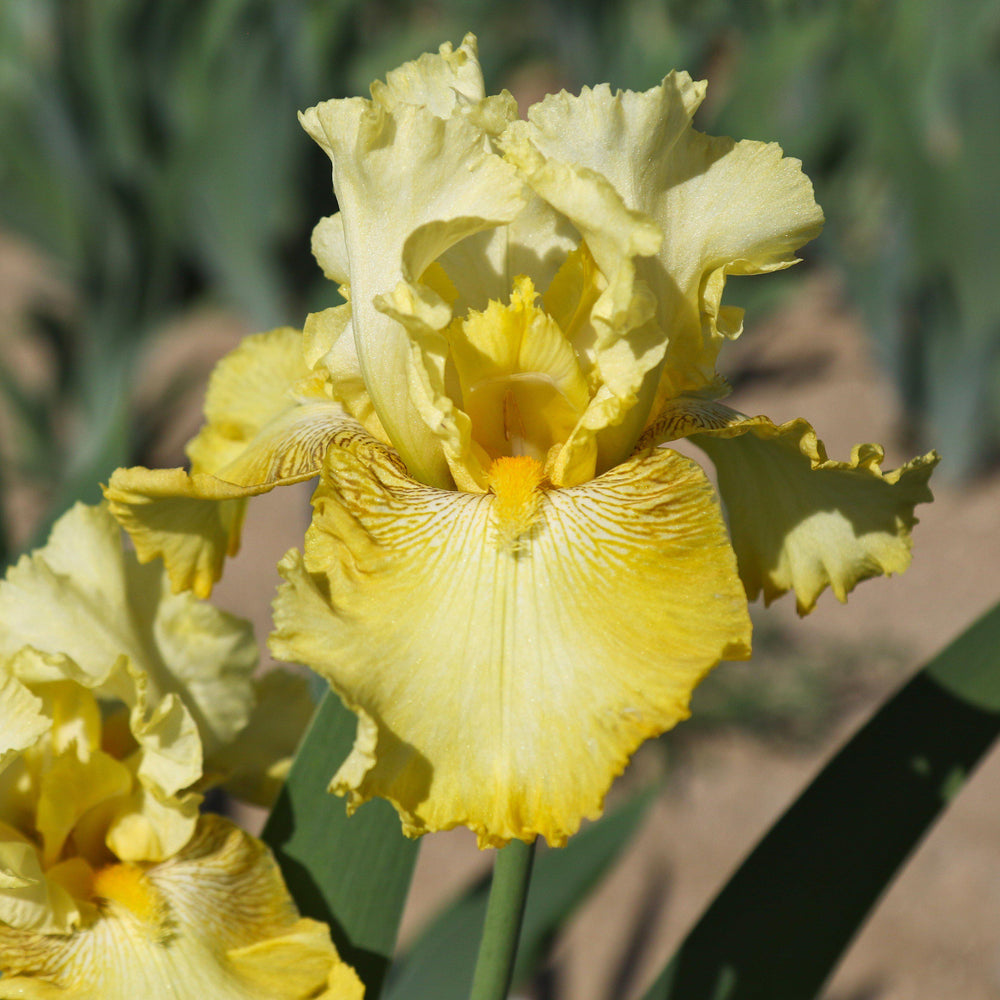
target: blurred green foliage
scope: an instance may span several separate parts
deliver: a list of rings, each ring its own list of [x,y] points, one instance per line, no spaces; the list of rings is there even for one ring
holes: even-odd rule
[[[608,80],[618,87],[647,88],[674,65],[709,78],[712,86],[697,123],[708,131],[776,140],[805,163],[830,223],[811,255],[835,261],[866,318],[880,357],[900,388],[914,448],[935,445],[946,455],[945,474],[971,476],[996,457],[1000,438],[1000,247],[995,192],[1000,172],[1000,6],[990,0],[856,0],[839,4],[785,0],[621,0],[438,0],[431,2],[332,0],[119,0],[8,0],[0,6],[0,226],[42,248],[74,293],[71,313],[35,317],[57,369],[51,388],[29,392],[8,367],[0,368],[0,390],[21,431],[12,474],[34,479],[51,503],[38,534],[75,498],[96,496],[96,483],[121,462],[142,461],[164,399],[136,418],[128,396],[139,354],[153,330],[207,296],[234,308],[260,328],[302,320],[307,309],[331,303],[334,295],[309,257],[309,232],[317,218],[334,210],[327,162],[300,132],[293,112],[324,98],[359,92],[393,65],[474,29],[479,35],[488,85],[512,87],[529,100],[549,89]],[[785,285],[777,278],[735,295],[766,296]]]

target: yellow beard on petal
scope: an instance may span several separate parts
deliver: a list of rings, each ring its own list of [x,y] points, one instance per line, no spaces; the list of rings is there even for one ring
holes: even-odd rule
[[[498,457],[493,463],[489,473],[489,486],[496,499],[492,509],[500,547],[517,547],[521,538],[529,532],[538,519],[541,495],[539,489],[544,477],[541,464],[529,456]]]
[[[93,877],[93,891],[96,896],[116,902],[128,910],[143,923],[154,926],[160,923],[164,910],[164,904],[152,883],[146,878],[143,869],[133,864],[124,863],[108,865],[96,872]]]

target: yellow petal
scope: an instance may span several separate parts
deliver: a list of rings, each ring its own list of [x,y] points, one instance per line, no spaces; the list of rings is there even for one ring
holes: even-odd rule
[[[34,744],[49,728],[49,721],[42,712],[42,702],[20,681],[0,668],[0,772],[20,752]]]
[[[658,361],[662,374],[644,381],[623,427],[603,434],[603,446],[609,455],[635,440],[651,409],[658,386],[661,398],[711,383],[720,343],[739,330],[739,317],[719,305],[727,273],[760,273],[793,264],[795,250],[818,233],[823,219],[798,161],[782,157],[777,145],[706,136],[692,129],[689,121],[705,95],[705,83],[694,83],[686,73],[672,73],[657,87],[643,93],[613,92],[605,85],[585,90],[577,97],[564,93],[550,96],[529,110],[529,121],[512,127],[510,134],[534,148],[554,169],[598,176],[622,199],[627,208],[653,221],[664,237],[654,257],[635,260],[636,276],[650,288],[657,302],[656,324],[666,337],[666,353]],[[537,186],[533,185],[546,199],[565,197],[558,185]],[[604,271],[594,235],[584,235]],[[574,207],[561,208],[572,218]]]
[[[492,460],[504,455],[531,455],[544,464],[550,448],[563,443],[570,435],[589,402],[588,388],[571,345],[556,322],[535,304],[536,293],[529,277],[516,277],[508,306],[494,300],[484,312],[473,312],[462,322],[454,325],[449,337],[452,357],[462,390],[462,407],[471,419],[475,438]]]
[[[37,679],[81,679],[101,697],[116,698],[146,714],[171,692],[179,695],[199,726],[200,737],[211,747],[232,738],[248,719],[253,705],[252,672],[256,662],[256,648],[249,624],[195,599],[190,593],[172,595],[160,567],[139,565],[133,553],[124,550],[120,529],[105,506],[91,507],[79,503],[55,523],[48,544],[21,558],[0,583],[0,616],[6,624],[0,635],[0,654],[13,655],[26,646],[55,657],[69,656],[73,665],[54,660],[48,665],[49,675],[36,673]],[[174,723],[164,718],[159,723],[161,733],[180,734]]]
[[[132,789],[132,775],[125,765],[99,750],[94,752],[85,760],[79,759],[74,748],[56,757],[42,775],[36,819],[36,827],[43,841],[43,862],[49,866],[57,860],[67,837],[83,815],[91,809],[110,799],[126,795]]]
[[[351,315],[350,303],[309,315],[304,326],[304,335],[307,346],[307,357],[313,357],[316,363],[329,377],[329,387],[334,399],[375,437],[389,442],[368,393],[357,352]]]
[[[118,469],[104,491],[115,516],[131,535],[142,562],[163,557],[175,590],[194,589],[198,596],[207,597],[219,577],[225,557],[237,552],[246,499],[281,485],[308,479],[318,471],[329,428],[344,417],[343,409],[328,396],[325,377],[311,373],[303,354],[303,334],[289,327],[248,337],[216,366],[205,399],[205,426],[186,448],[193,464],[191,476],[180,470]]]
[[[132,538],[141,562],[162,556],[175,591],[191,589],[200,597],[207,597],[221,573],[223,559],[237,552],[245,500],[282,485],[303,481],[317,475],[331,432],[349,419],[339,403],[327,402],[292,403],[263,427],[237,455],[227,454],[231,460],[214,475],[180,470],[150,470],[140,467],[116,470],[104,492],[111,511]]]
[[[748,656],[750,628],[744,595],[713,492],[697,466],[667,449],[644,455],[581,487],[542,490],[522,502],[535,505],[515,527],[511,499],[433,490],[411,480],[395,454],[366,435],[340,436],[329,454],[303,556],[293,551],[280,564],[286,581],[276,599],[272,649],[279,658],[304,662],[323,674],[359,719],[355,749],[332,781],[333,790],[349,795],[352,808],[376,794],[393,802],[409,835],[467,824],[485,846],[542,835],[561,845],[585,817],[598,815],[606,790],[640,742],[686,718],[691,689],[721,657]]]
[[[339,285],[349,284],[350,276],[346,242],[344,236],[343,218],[339,212],[331,216],[322,218],[313,229],[311,245],[313,255],[327,278],[334,281]]]
[[[292,328],[285,327],[246,337],[236,348],[219,361],[212,373],[204,404],[205,425],[187,447],[193,471],[216,474],[241,454],[266,425],[300,402],[293,394],[294,388],[310,375],[303,353],[303,334]],[[323,397],[311,401],[323,402]]]
[[[390,111],[404,105],[425,107],[437,117],[445,118],[451,115],[460,104],[478,101],[484,97],[483,77],[479,64],[475,35],[467,34],[456,51],[450,43],[442,43],[437,54],[427,53],[387,73],[386,82],[377,81],[372,84],[371,91],[374,102]]]
[[[193,835],[198,818],[202,795],[194,793],[165,794],[152,783],[135,783],[130,794],[118,804],[106,824],[105,843],[115,856],[125,861],[159,861],[173,856],[185,846]]]
[[[17,830],[0,821],[0,942],[4,926],[43,933],[65,934],[80,924],[82,917],[81,909],[70,893],[55,879],[43,870],[41,856],[35,844]],[[4,954],[0,946],[0,972],[4,971]]]
[[[358,356],[372,402],[387,433],[419,480],[447,487],[452,483],[440,442],[411,397],[412,363],[409,334],[395,319],[378,310],[376,300],[393,293],[401,282],[416,283],[433,261],[464,238],[512,220],[523,205],[522,186],[513,168],[489,149],[484,131],[464,109],[483,90],[471,38],[458,54],[447,49],[398,69],[386,85],[373,86],[373,102],[357,98],[324,102],[301,115],[303,125],[334,161],[334,190],[341,209],[350,276],[351,299]]]
[[[596,472],[604,471],[624,459],[632,449],[649,405],[640,405],[640,392],[663,357],[668,339],[654,320],[656,304],[645,282],[637,279],[637,260],[657,253],[664,236],[651,218],[627,205],[621,192],[583,161],[575,162],[544,155],[534,143],[537,133],[529,123],[517,122],[504,134],[505,155],[521,169],[533,189],[578,228],[602,276],[601,292],[592,305],[587,322],[573,342],[587,369],[593,368],[605,392],[577,428],[555,468],[554,481],[571,486],[593,476],[595,467],[584,465],[582,456],[596,454]],[[574,101],[564,93],[558,100]],[[581,122],[572,122],[572,127],[583,127]]]
[[[173,1000],[202,1000],[207,997],[234,1000],[309,1000],[337,980],[337,967],[342,965],[323,925],[299,917],[266,847],[221,817],[203,816],[196,837],[178,855],[156,866],[112,865],[95,873],[94,887],[100,903],[97,919],[69,934],[44,934],[0,926],[0,998],[64,998],[68,1000],[135,1000],[169,995]],[[357,983],[342,995],[347,1000],[360,1000],[363,991]],[[338,980],[349,985],[351,978],[342,973]]]
[[[238,551],[246,498],[269,491],[275,484],[265,484],[257,488],[237,487],[205,474],[190,475],[182,469],[154,470],[136,467],[115,470],[104,492],[111,512],[132,539],[139,559],[144,563],[162,557],[174,591],[191,590],[199,597],[206,598],[221,575],[224,560]]]
[[[678,397],[669,402],[659,418],[647,431],[646,440],[687,436],[704,449],[717,467],[720,493],[725,504],[740,572],[750,600],[763,593],[766,604],[789,590],[795,591],[799,614],[808,614],[827,585],[841,602],[859,581],[875,576],[899,573],[909,567],[915,505],[933,500],[927,484],[939,457],[933,451],[887,473],[880,471],[884,450],[877,444],[856,444],[848,462],[829,459],[823,444],[806,421],[799,419],[777,426],[764,416],[747,418],[716,401]]]
[[[315,709],[307,677],[282,669],[273,669],[255,680],[256,706],[246,726],[234,741],[207,757],[206,770],[208,776],[223,783],[228,792],[244,800],[266,807],[272,805],[287,774],[292,758]]]

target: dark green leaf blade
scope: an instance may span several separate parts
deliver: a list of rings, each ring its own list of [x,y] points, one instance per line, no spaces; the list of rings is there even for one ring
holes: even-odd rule
[[[524,916],[513,978],[515,983],[533,972],[557,928],[599,881],[634,833],[652,799],[652,792],[644,793],[571,838],[566,848],[547,850],[536,857]],[[489,892],[489,878],[479,881],[433,922],[392,969],[383,1000],[465,1000],[469,993]]]
[[[1000,604],[959,637],[897,693],[851,739],[774,826],[717,897],[645,996],[645,1000],[806,1000],[816,995],[881,893],[1000,733]]]
[[[398,815],[388,803],[380,800],[368,803],[348,819],[344,801],[326,791],[331,777],[352,746],[357,720],[331,692],[326,694],[302,743],[281,794],[264,829],[263,838],[275,853],[287,884],[303,915],[329,923],[340,956],[353,966],[365,984],[367,1000],[376,1000],[390,960],[417,853],[418,843],[402,836]]]

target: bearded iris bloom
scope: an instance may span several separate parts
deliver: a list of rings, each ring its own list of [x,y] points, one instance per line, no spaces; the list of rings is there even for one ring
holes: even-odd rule
[[[248,624],[185,595],[170,595],[159,568],[141,566],[121,547],[119,528],[107,510],[77,505],[57,522],[48,545],[18,561],[0,585],[0,997],[123,1000],[156,996],[302,1000],[307,997],[360,997],[363,991],[353,972],[339,961],[325,925],[300,918],[266,847],[225,819],[199,814],[202,791],[227,775],[266,803],[309,713],[302,680],[285,674],[261,683],[250,677],[257,655]],[[273,698],[283,701],[281,724],[263,729],[260,709],[274,717]]]
[[[238,506],[256,492],[320,474],[304,548],[284,557],[271,649],[320,672],[359,720],[355,746],[330,785],[355,807],[375,795],[392,801],[409,836],[465,824],[484,846],[543,836],[558,845],[601,809],[604,793],[640,743],[686,718],[691,690],[719,660],[750,655],[749,599],[793,591],[802,614],[828,585],[841,601],[860,579],[906,569],[915,504],[928,501],[933,454],[883,474],[880,447],[858,445],[847,462],[831,460],[805,420],[777,425],[727,408],[715,361],[723,344],[741,333],[742,313],[721,303],[727,274],[760,274],[795,264],[795,251],[819,232],[823,219],[800,165],[772,144],[707,137],[690,126],[706,87],[677,72],[646,93],[614,92],[605,86],[546,97],[521,119],[510,94],[486,96],[472,36],[399,68],[372,86],[372,98],[326,101],[301,115],[303,126],[330,156],[340,212],[316,226],[313,252],[346,304],[309,317],[302,336],[286,329],[252,339],[219,364],[206,401],[206,426],[189,449],[193,471],[120,470],[109,483],[108,498],[144,558],[163,556],[176,586],[207,592],[238,537]],[[662,444],[688,436],[714,461],[728,522],[701,467]]]

